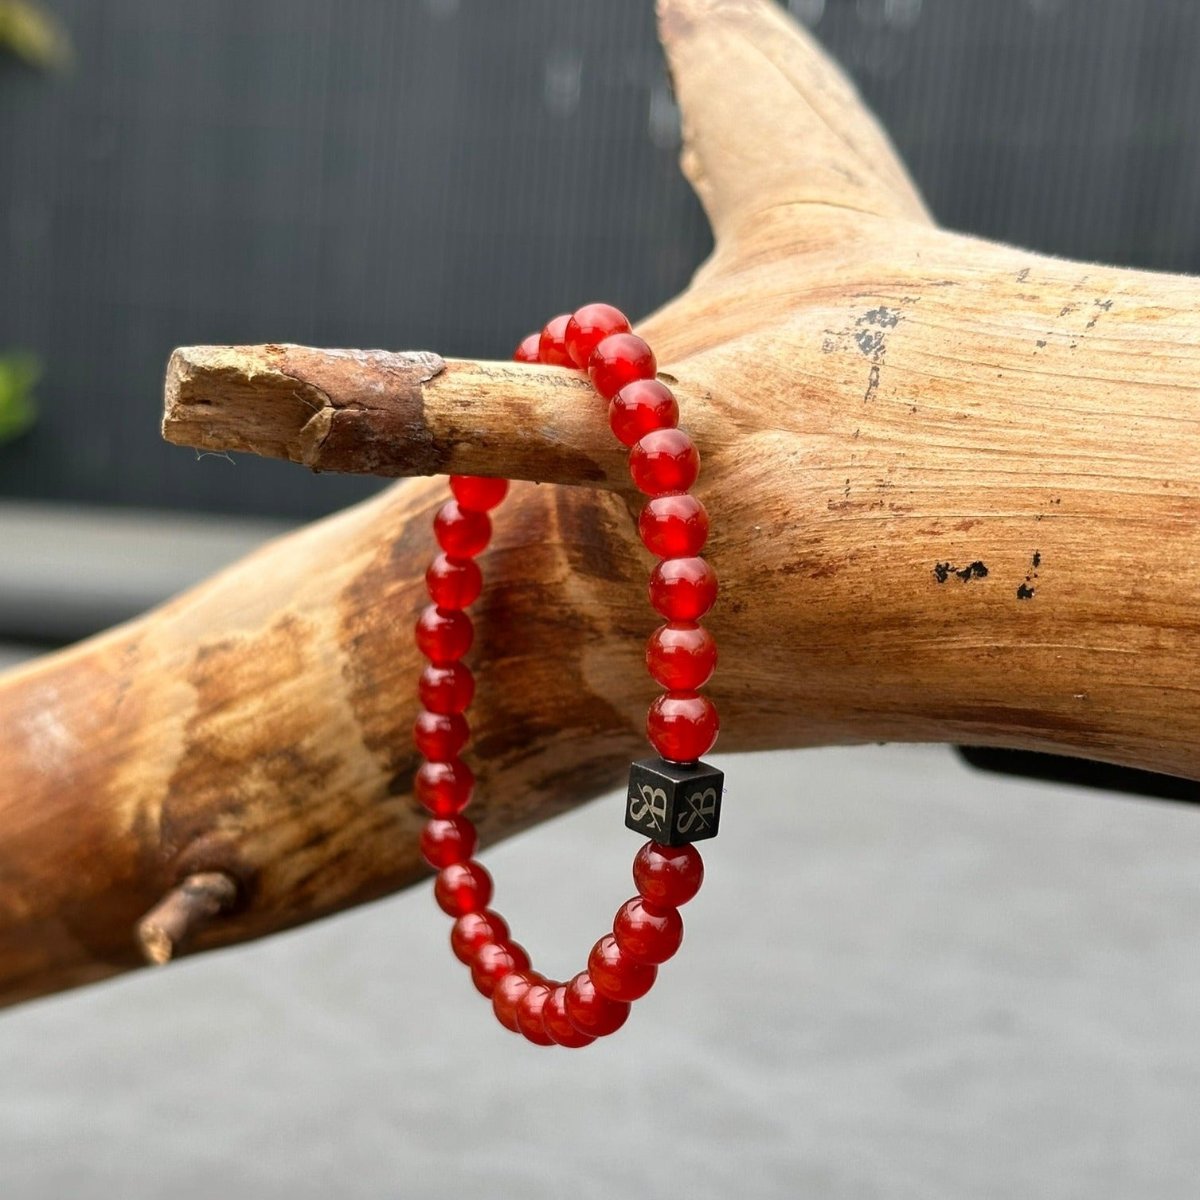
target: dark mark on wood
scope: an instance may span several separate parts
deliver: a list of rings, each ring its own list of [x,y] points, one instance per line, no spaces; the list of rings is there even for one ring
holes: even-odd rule
[[[880,378],[880,365],[874,362],[869,371],[868,380],[866,389],[864,393],[864,402],[870,400],[873,394],[878,389]]]
[[[859,326],[868,325],[874,325],[885,328],[895,327],[899,322],[901,315],[898,309],[881,306],[865,312],[856,322]]]
[[[1016,281],[1020,283],[1026,282],[1030,273],[1030,267],[1020,269],[1016,276]]]
[[[938,584],[943,584],[953,575],[965,583],[972,579],[980,579],[988,576],[988,569],[982,561],[977,560],[962,568],[956,568],[948,562],[938,562],[933,569],[933,574]]]
[[[1093,304],[1104,312],[1110,311],[1113,303],[1111,299],[1105,300],[1096,299]],[[1096,324],[1101,314],[1096,312],[1088,321],[1085,327],[1085,332],[1091,330]]]
[[[862,354],[866,357],[870,357],[880,351],[884,344],[884,333],[880,330],[870,330],[864,329],[855,334],[855,340]]]
[[[886,331],[896,326],[901,319],[900,309],[883,306],[879,306],[865,312],[856,319],[857,332],[851,331],[860,352],[872,361],[864,394],[864,402],[870,401],[880,385],[881,369],[886,351]]]
[[[1033,599],[1035,592],[1034,582],[1038,577],[1038,569],[1043,561],[1039,550],[1035,549],[1031,557],[1031,565],[1023,583],[1018,586],[1016,594],[1019,600]]]

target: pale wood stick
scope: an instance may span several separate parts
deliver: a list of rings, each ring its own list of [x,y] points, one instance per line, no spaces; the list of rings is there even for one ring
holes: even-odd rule
[[[228,347],[194,346],[177,349],[170,358],[166,377],[163,434],[168,441],[201,449],[249,452],[287,459],[317,470],[395,476],[490,472],[537,481],[605,487],[627,487],[625,456],[607,428],[606,407],[579,372],[506,363],[445,360],[428,352],[320,350],[288,345]]]

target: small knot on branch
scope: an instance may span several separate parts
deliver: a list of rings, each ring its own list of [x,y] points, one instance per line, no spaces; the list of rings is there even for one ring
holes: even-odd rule
[[[238,897],[238,885],[233,878],[222,872],[204,872],[190,875],[168,893],[137,925],[137,939],[144,957],[150,965],[164,965],[184,952],[191,941],[216,918],[232,908]]]

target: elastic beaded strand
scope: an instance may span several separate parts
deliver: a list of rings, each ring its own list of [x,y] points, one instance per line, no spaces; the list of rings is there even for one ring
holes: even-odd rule
[[[474,696],[474,677],[462,660],[472,647],[474,629],[464,610],[480,596],[483,576],[475,559],[491,540],[491,512],[510,490],[507,479],[457,475],[450,478],[452,495],[433,519],[440,550],[425,575],[431,603],[415,623],[415,642],[428,661],[417,688],[423,707],[413,726],[414,743],[424,759],[416,774],[413,793],[430,815],[420,839],[422,854],[437,873],[434,891],[438,905],[455,919],[449,940],[455,956],[469,968],[474,986],[489,1000],[499,1023],[536,1045],[581,1048],[623,1026],[634,1002],[652,989],[659,966],[676,952],[684,934],[678,908],[695,896],[703,879],[703,863],[695,846],[644,842],[634,858],[633,875],[638,894],[619,908],[611,930],[593,945],[586,968],[564,985],[540,976],[501,915],[489,908],[493,889],[491,875],[473,856],[478,841],[473,823],[462,814],[473,794],[474,774],[458,756],[471,736],[464,714]],[[647,549],[660,558],[648,584],[651,603],[668,621],[652,634],[646,648],[647,671],[665,690],[649,707],[646,733],[664,763],[685,773],[716,740],[718,721],[711,699],[696,690],[708,681],[717,660],[716,641],[697,621],[716,600],[717,580],[710,563],[699,557],[710,527],[704,505],[687,493],[699,474],[700,458],[689,436],[678,427],[679,408],[671,391],[656,378],[656,356],[620,311],[602,303],[557,316],[521,341],[514,353],[514,361],[586,370],[600,399],[608,401],[608,419],[614,435],[628,449],[632,482],[647,496],[638,531]]]

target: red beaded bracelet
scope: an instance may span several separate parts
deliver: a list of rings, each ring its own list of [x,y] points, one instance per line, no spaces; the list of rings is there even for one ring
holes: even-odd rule
[[[455,919],[450,944],[503,1025],[535,1044],[581,1047],[623,1026],[633,1001],[648,993],[660,965],[677,952],[684,929],[678,909],[698,892],[704,868],[694,842],[717,835],[724,774],[699,760],[716,742],[717,710],[701,689],[717,664],[716,642],[698,622],[716,600],[717,576],[701,554],[710,527],[704,506],[687,492],[699,474],[699,455],[689,436],[677,427],[678,407],[670,390],[656,379],[656,358],[622,313],[603,303],[559,316],[521,342],[513,357],[522,362],[586,369],[598,394],[607,401],[610,427],[628,451],[633,484],[649,497],[638,520],[641,540],[660,560],[649,578],[649,602],[667,620],[650,636],[645,656],[650,675],[667,690],[653,701],[647,715],[647,735],[659,756],[631,763],[625,825],[651,837],[634,858],[633,875],[638,893],[618,910],[612,930],[592,947],[586,968],[565,985],[537,974],[501,916],[489,908],[493,887],[490,873],[473,858],[477,830],[462,814],[471,797],[475,777],[459,756],[470,735],[465,713],[474,694],[474,678],[461,660],[472,646],[473,624],[464,610],[480,595],[483,579],[475,559],[491,538],[490,512],[507,494],[508,480],[452,475],[452,496],[435,516],[434,531],[441,550],[425,574],[431,603],[416,621],[416,645],[430,661],[418,681],[422,709],[414,725],[415,746],[425,760],[416,774],[415,795],[432,816],[420,837],[423,856],[438,872],[434,890],[438,906]]]

